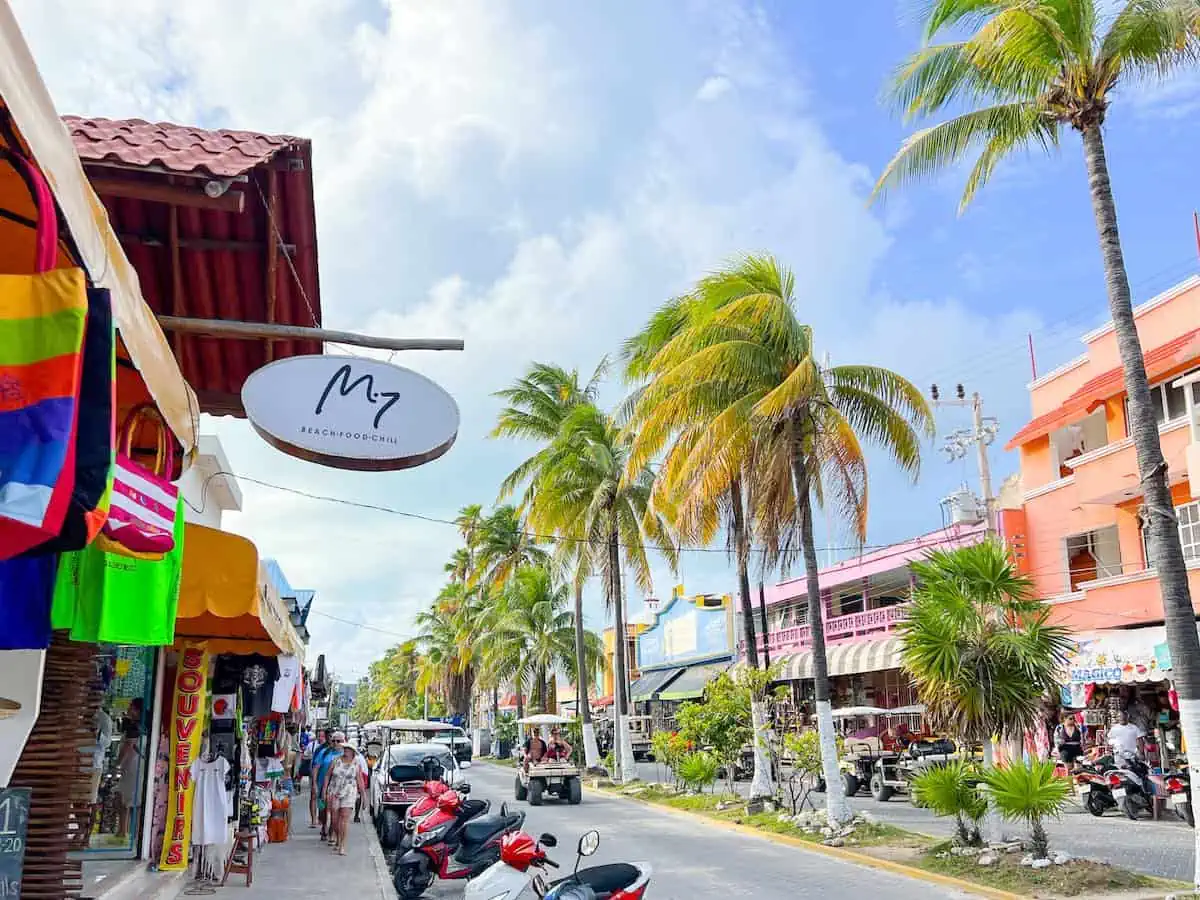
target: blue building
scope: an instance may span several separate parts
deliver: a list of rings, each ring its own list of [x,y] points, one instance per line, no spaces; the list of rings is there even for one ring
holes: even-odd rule
[[[719,674],[727,670],[736,660],[737,634],[733,599],[728,595],[701,594],[686,598],[680,585],[665,606],[656,610],[648,604],[648,610],[653,616],[653,623],[637,637],[637,666],[641,676],[630,686],[630,698],[636,714],[653,716],[656,728],[673,727],[675,710],[681,702],[700,698],[706,685]]]

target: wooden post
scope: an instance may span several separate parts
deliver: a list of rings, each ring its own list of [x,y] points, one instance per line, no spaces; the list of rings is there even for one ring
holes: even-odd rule
[[[168,248],[169,248],[171,271],[171,289],[170,308],[173,315],[178,316],[183,315],[183,293],[181,263],[181,249],[179,231],[178,206],[173,204],[168,207],[169,223]],[[185,372],[185,363],[183,353],[183,336],[174,331],[171,335],[171,345],[181,372]]]
[[[279,245],[281,238],[278,228],[277,216],[279,197],[278,172],[273,168],[267,170],[268,194],[266,217],[267,237],[266,252],[266,323],[275,324],[278,283]],[[268,337],[266,344],[266,361],[270,362],[274,355],[274,341]],[[313,321],[313,325],[320,324]]]

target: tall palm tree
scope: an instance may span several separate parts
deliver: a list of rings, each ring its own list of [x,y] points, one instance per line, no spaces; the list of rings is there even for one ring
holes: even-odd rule
[[[499,633],[521,647],[521,655],[533,684],[533,704],[550,713],[548,702],[549,674],[559,669],[575,676],[575,623],[573,613],[568,610],[568,589],[545,567],[526,567],[517,572],[506,589],[505,614],[498,624]],[[599,639],[592,632],[585,632],[585,664],[594,670],[601,653]]]
[[[840,779],[832,719],[824,640],[823,609],[813,528],[813,501],[834,507],[860,542],[866,541],[867,473],[862,441],[873,443],[915,478],[919,470],[921,438],[934,434],[931,412],[919,390],[896,373],[874,366],[822,367],[815,355],[812,330],[796,318],[793,274],[771,256],[746,256],[701,281],[693,294],[713,311],[669,341],[655,357],[655,365],[662,373],[651,382],[640,401],[654,409],[698,384],[726,406],[690,447],[685,458],[671,463],[671,478],[681,485],[694,485],[708,478],[727,479],[736,466],[712,461],[743,459],[751,451],[753,480],[750,487],[758,535],[770,562],[786,570],[797,557],[802,558],[806,575],[816,700],[825,782],[836,785]],[[834,790],[827,793],[829,819],[844,822],[851,814],[846,799]]]
[[[565,418],[576,405],[595,401],[608,362],[602,361],[586,384],[581,384],[578,372],[543,363],[533,363],[528,373],[511,387],[496,394],[507,404],[500,414],[492,436],[531,440],[539,445],[538,450],[515,469],[502,484],[501,499],[513,493],[522,483],[526,483],[525,504],[530,505],[536,497],[536,479],[548,456],[550,446],[557,436]],[[586,765],[590,768],[599,766],[599,753],[591,717],[585,650],[583,590],[586,577],[590,572],[588,544],[577,542],[559,542],[558,564],[565,566],[572,560],[576,636],[577,704],[580,712]]]
[[[1160,584],[1167,630],[1186,741],[1200,745],[1200,650],[1181,542],[1169,492],[1166,469],[1134,317],[1105,150],[1104,127],[1110,104],[1120,84],[1163,78],[1195,62],[1200,49],[1200,6],[1192,0],[1127,0],[1115,6],[1088,0],[938,0],[929,4],[924,27],[925,40],[932,43],[949,30],[974,30],[965,37],[925,45],[897,71],[890,93],[897,106],[910,118],[934,116],[956,106],[970,110],[912,135],[884,170],[875,194],[958,163],[977,147],[980,151],[966,184],[961,206],[965,207],[991,176],[1000,160],[1015,150],[1056,148],[1065,129],[1076,131],[1081,139],[1111,314],[1124,373],[1132,435],[1147,509],[1151,510],[1150,541]],[[1196,884],[1200,887],[1200,856],[1197,852]]]
[[[674,568],[677,555],[666,520],[651,506],[654,476],[649,468],[631,469],[628,464],[631,436],[621,430],[615,421],[591,402],[577,405],[566,417],[539,470],[530,521],[540,530],[557,533],[578,544],[586,544],[595,569],[602,575],[607,605],[614,617],[615,659],[614,703],[618,738],[618,760],[623,780],[634,776],[627,724],[628,694],[622,566],[627,566],[636,582],[645,592],[652,589],[650,554],[657,548]]]
[[[670,439],[675,439],[662,471],[668,475],[656,484],[656,504],[666,511],[682,542],[707,545],[714,539],[719,521],[724,521],[736,559],[747,659],[753,669],[759,666],[755,624],[751,601],[748,567],[753,514],[747,510],[744,487],[752,449],[748,443],[737,457],[712,458],[692,484],[681,485],[671,476],[677,469],[674,463],[687,460],[694,445],[737,397],[730,396],[717,378],[683,385],[669,398],[654,392],[648,401],[640,389],[629,400],[631,426],[638,436],[631,463],[637,466],[658,455]],[[710,298],[700,292],[688,297],[671,299],[656,311],[643,329],[624,343],[627,380],[645,382],[665,373],[658,361],[662,350],[686,330],[701,325],[715,309]]]
[[[549,559],[549,555],[538,538],[531,533],[521,512],[513,505],[501,505],[483,520],[480,539],[476,552],[476,581],[497,590],[502,589],[509,579],[522,567],[532,565],[544,565]]]
[[[901,661],[914,680],[931,726],[966,742],[983,744],[986,765],[993,763],[993,741],[1018,739],[1035,725],[1045,694],[1056,691],[1071,636],[1066,628],[1048,624],[1051,608],[1034,598],[1032,580],[1017,573],[1006,548],[998,541],[992,540],[973,546],[931,553],[926,561],[912,564],[918,583],[906,619],[899,624],[898,632],[904,639]]]

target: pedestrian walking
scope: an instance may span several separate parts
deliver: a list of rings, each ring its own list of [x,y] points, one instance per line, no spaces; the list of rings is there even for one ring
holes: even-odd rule
[[[346,856],[346,845],[351,813],[364,790],[364,778],[356,750],[345,742],[344,734],[335,731],[331,745],[342,752],[332,755],[325,782],[325,798],[329,819],[329,829],[334,850],[341,856]]]
[[[312,746],[312,754],[309,764],[310,794],[310,828],[316,828],[318,823],[322,823],[322,838],[325,836],[322,792],[319,777],[320,771],[319,766],[331,748],[328,739],[328,733],[324,730],[318,730],[316,742]]]

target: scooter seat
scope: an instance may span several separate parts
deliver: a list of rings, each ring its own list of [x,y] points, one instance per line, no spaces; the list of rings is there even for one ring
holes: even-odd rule
[[[461,836],[463,844],[480,844],[506,829],[518,824],[522,818],[521,814],[511,814],[506,816],[499,814],[488,814],[469,821],[462,829]]]
[[[552,887],[571,882],[578,882],[588,886],[600,900],[633,885],[641,875],[640,870],[636,866],[626,863],[616,863],[591,867],[578,871],[575,875],[553,882]]]

